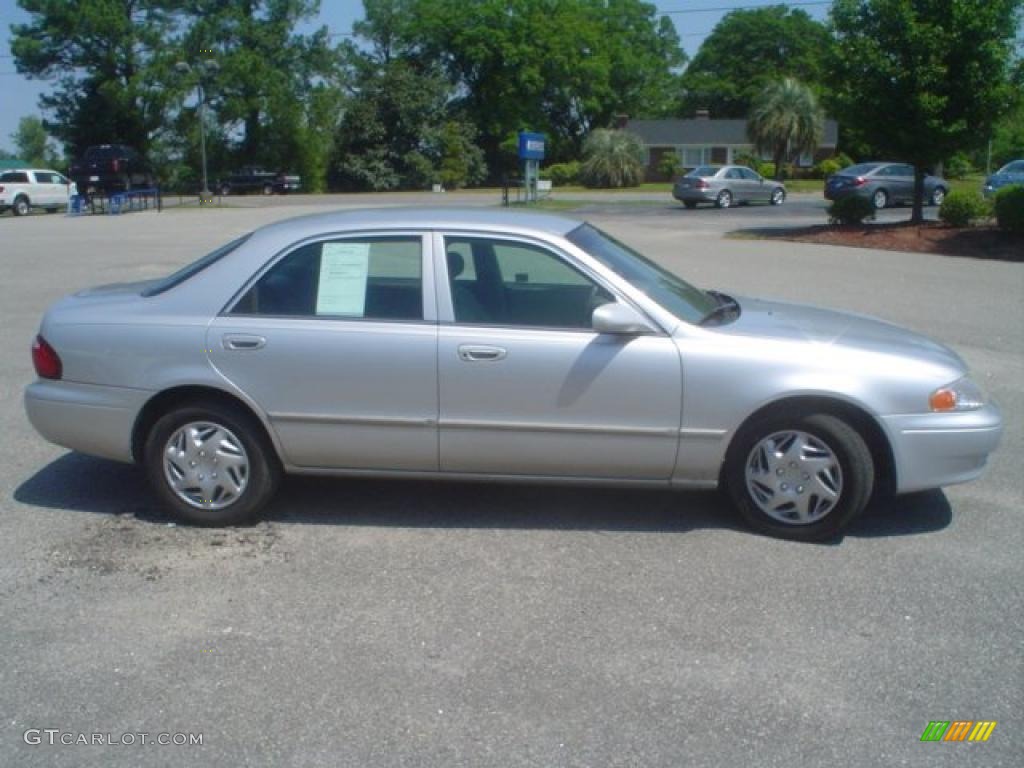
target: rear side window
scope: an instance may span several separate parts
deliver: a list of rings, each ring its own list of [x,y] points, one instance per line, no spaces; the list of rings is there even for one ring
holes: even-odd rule
[[[247,234],[222,246],[156,283],[141,293],[142,297],[150,297],[162,293],[184,282],[235,250],[248,240],[251,235]]]
[[[421,238],[414,236],[361,238],[312,243],[297,248],[275,264],[244,294],[231,311],[235,315],[251,315],[406,321],[423,320],[422,291],[422,257]]]
[[[15,183],[29,183],[28,174],[24,172],[7,172],[0,175],[0,182]]]

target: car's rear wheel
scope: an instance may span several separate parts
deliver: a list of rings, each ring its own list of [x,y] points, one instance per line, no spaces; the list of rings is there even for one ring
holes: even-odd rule
[[[783,204],[785,200],[786,195],[785,191],[781,188],[776,188],[772,193],[770,199],[771,205],[778,206]]]
[[[715,203],[717,208],[728,208],[732,205],[733,199],[732,193],[727,190],[723,190],[717,195]]]
[[[695,201],[684,201],[684,206],[688,209],[692,210],[696,208],[697,206],[697,202]]]
[[[214,402],[199,402],[177,407],[158,419],[150,431],[144,449],[145,466],[150,481],[163,503],[180,518],[198,525],[232,525],[252,519],[275,493],[281,472],[275,455],[258,423],[241,409]]]
[[[876,190],[872,196],[872,203],[875,209],[879,210],[884,208],[888,205],[889,201],[888,193],[884,190]]]
[[[937,207],[942,205],[947,191],[941,187],[937,187],[933,192],[930,198],[930,204]]]
[[[727,457],[724,476],[725,489],[744,520],[757,531],[777,537],[803,541],[819,540],[834,537],[865,507],[872,493],[874,470],[872,456],[862,436],[845,421],[828,413],[805,415],[780,414],[763,417],[744,428],[734,441]]]
[[[15,216],[26,216],[30,211],[30,204],[28,198],[24,196],[19,196],[13,203],[12,209]]]
[[[273,186],[269,184],[265,184],[262,188],[262,195],[272,195],[274,190],[273,191]]]

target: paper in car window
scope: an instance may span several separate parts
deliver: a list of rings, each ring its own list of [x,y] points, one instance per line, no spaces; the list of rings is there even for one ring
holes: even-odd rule
[[[364,317],[370,243],[324,243],[322,247],[319,282],[317,295],[316,314],[333,314]]]

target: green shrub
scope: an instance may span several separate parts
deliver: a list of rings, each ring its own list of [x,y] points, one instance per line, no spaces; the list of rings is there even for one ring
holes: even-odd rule
[[[1000,189],[995,196],[994,209],[998,228],[1017,233],[1024,233],[1024,185],[1011,185]]]
[[[815,168],[821,178],[825,178],[830,175],[834,174],[846,167],[838,157],[831,157],[822,160],[817,164]]]
[[[745,166],[756,171],[761,163],[761,160],[753,154],[749,152],[743,152],[741,151],[734,154],[733,162],[738,165]]]
[[[872,200],[854,195],[850,195],[833,201],[827,210],[830,225],[841,225],[860,224],[867,220],[874,220],[876,212]]]
[[[772,162],[758,162],[754,169],[762,176],[766,178],[774,178],[776,170],[776,165]]]
[[[540,170],[540,178],[551,180],[554,186],[561,186],[574,185],[579,183],[580,162],[576,161],[568,161],[570,162],[553,164]]]
[[[954,190],[945,197],[939,209],[939,218],[948,225],[955,227],[969,227],[973,221],[988,217],[990,213],[989,205],[977,190]]]
[[[974,172],[974,168],[970,159],[966,154],[961,152],[954,155],[946,164],[944,168],[944,177],[951,179],[962,179]]]
[[[680,158],[676,152],[672,151],[663,154],[659,160],[657,168],[660,174],[666,176],[673,181],[681,169]]]
[[[584,144],[584,160],[580,169],[580,179],[587,187],[612,188],[638,186],[643,179],[644,165],[644,148],[639,137],[629,132],[605,129],[597,129],[590,133]]]

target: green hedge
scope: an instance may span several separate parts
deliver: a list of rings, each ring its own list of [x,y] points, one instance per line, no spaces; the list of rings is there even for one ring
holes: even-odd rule
[[[1018,233],[1024,233],[1024,185],[1012,185],[1001,189],[996,193],[994,206],[997,223],[1000,229]]]
[[[541,179],[550,179],[555,187],[562,186],[575,185],[579,183],[580,162],[576,161],[553,164],[541,169],[540,174]]]
[[[874,220],[876,211],[871,199],[850,195],[832,202],[827,211],[830,224],[835,225],[840,224],[844,225],[861,224],[866,220]]]
[[[947,224],[954,227],[968,227],[976,220],[986,218],[991,215],[990,206],[977,190],[954,190],[947,195],[940,207],[938,214],[940,219]]]

